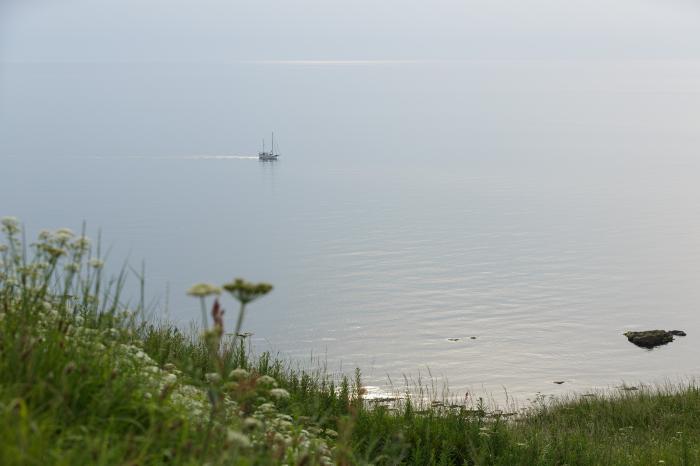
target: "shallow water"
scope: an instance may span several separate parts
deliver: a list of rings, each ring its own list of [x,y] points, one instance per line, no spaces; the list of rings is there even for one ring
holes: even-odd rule
[[[388,377],[401,387],[403,375],[435,378],[457,393],[504,393],[525,400],[539,392],[550,394],[695,376],[698,372],[700,276],[700,162],[697,155],[700,139],[700,64],[692,62],[445,62],[376,64],[90,65],[9,65],[0,70],[0,214],[22,217],[31,233],[46,227],[100,228],[116,268],[127,255],[136,266],[145,259],[149,290],[159,313],[184,325],[198,318],[198,306],[183,291],[197,281],[223,282],[235,276],[275,283],[274,293],[252,305],[245,325],[258,349],[270,348],[305,364],[320,359],[333,371],[361,367],[367,383],[386,388]],[[621,334],[628,329],[681,328],[690,336],[650,352],[632,346]],[[274,164],[255,160],[260,138],[274,128],[283,156]],[[235,319],[233,303],[227,302],[229,326]]]

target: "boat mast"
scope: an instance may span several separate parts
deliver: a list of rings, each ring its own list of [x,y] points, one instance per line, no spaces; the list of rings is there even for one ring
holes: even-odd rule
[[[272,138],[271,136],[272,144],[271,151],[271,155],[274,155],[274,132],[272,132]]]

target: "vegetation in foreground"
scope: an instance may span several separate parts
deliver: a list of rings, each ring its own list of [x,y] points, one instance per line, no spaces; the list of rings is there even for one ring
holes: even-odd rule
[[[614,396],[594,396],[540,403],[514,417],[477,406],[452,405],[407,397],[390,406],[375,406],[364,400],[359,370],[352,379],[335,380],[321,371],[303,371],[266,354],[251,356],[239,334],[247,305],[271,290],[271,286],[236,280],[223,286],[197,285],[189,293],[201,300],[203,335],[188,334],[175,327],[144,322],[142,305],[131,311],[119,298],[126,274],[105,280],[99,248],[93,249],[84,234],[76,235],[67,229],[41,233],[36,243],[24,244],[20,225],[13,217],[1,220],[6,239],[0,247],[0,465],[154,464],[231,465],[414,464],[447,465],[557,465],[700,464],[700,389],[693,385],[624,392]],[[236,329],[231,335],[224,332],[222,307],[216,298],[209,308],[207,301],[224,292],[240,304]]]

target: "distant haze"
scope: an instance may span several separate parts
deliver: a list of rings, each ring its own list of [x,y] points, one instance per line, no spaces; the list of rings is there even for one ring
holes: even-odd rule
[[[692,0],[573,0],[477,0],[467,1],[447,0],[427,1],[405,0],[312,0],[290,1],[249,0],[240,1],[126,0],[78,0],[72,1],[4,0],[0,4],[0,61],[73,61],[84,62],[163,61],[228,62],[240,60],[337,60],[534,59],[562,58],[571,59],[691,59],[700,56],[700,6]]]

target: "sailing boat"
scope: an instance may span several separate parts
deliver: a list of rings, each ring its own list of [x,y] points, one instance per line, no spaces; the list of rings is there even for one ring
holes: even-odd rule
[[[259,159],[263,161],[268,161],[277,160],[280,154],[275,152],[274,139],[274,131],[272,134],[272,148],[268,153],[265,149],[265,143],[264,138],[262,144],[262,151],[258,153]]]

